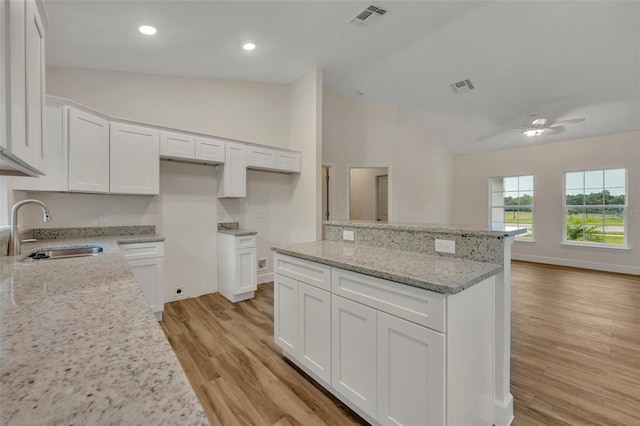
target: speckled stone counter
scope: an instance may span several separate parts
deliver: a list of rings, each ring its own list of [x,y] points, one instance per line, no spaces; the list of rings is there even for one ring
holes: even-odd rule
[[[316,241],[318,242],[303,243],[279,246],[272,248],[275,252],[301,258],[308,260],[410,285],[445,294],[455,294],[503,270],[502,265],[454,258],[446,258],[418,253],[330,241]]]
[[[223,230],[218,230],[218,233],[228,234],[230,235],[237,236],[241,236],[256,235],[257,231],[246,230],[238,229],[221,229]]]
[[[467,227],[450,225],[410,224],[389,224],[370,222],[341,222],[329,221],[324,223],[326,240],[343,242],[355,245],[361,245],[407,251],[443,257],[454,257],[481,262],[503,263],[505,238],[511,237],[527,231],[525,229],[513,231],[493,230],[487,228],[471,226]],[[435,252],[435,239],[455,240],[456,248],[456,254]],[[343,234],[345,230],[354,232],[354,241],[343,241]]]
[[[145,235],[56,239],[24,244],[21,258],[40,248],[75,247],[90,244],[102,244],[104,251],[100,256],[38,261],[22,263],[11,257],[0,257],[0,424],[13,425],[36,424],[70,424],[114,425],[118,424],[189,425],[208,424],[205,414],[161,328],[147,305],[117,243],[132,243],[164,240],[159,235]]]

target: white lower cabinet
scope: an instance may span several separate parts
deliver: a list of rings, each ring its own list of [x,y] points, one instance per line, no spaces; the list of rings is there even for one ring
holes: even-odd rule
[[[152,311],[158,320],[162,320],[162,316],[164,308],[164,242],[151,242],[149,243],[139,243],[122,245],[121,249],[135,278],[139,285],[144,296]]]
[[[494,357],[493,347],[494,325],[493,296],[495,280],[491,277],[455,295],[445,295],[277,253],[274,257],[274,339],[286,356],[370,423],[376,425],[441,426],[490,425],[494,423]]]
[[[445,425],[445,335],[388,314],[377,312],[377,401],[377,420],[384,425]]]
[[[257,258],[256,235],[250,235],[238,236],[222,233],[218,233],[218,282],[219,292],[229,300],[234,303],[252,298],[257,287]]]
[[[332,295],[332,321],[331,328],[332,360],[333,367],[331,385],[341,394],[363,411],[372,417],[376,417],[376,377],[377,349],[376,345],[377,327],[376,310],[336,295]]]

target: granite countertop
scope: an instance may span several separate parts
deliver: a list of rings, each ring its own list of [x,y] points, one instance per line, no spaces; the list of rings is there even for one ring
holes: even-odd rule
[[[502,271],[502,265],[448,257],[443,257],[411,252],[328,241],[313,242],[285,245],[272,247],[272,251],[345,269],[445,294],[456,294],[477,283]]]
[[[23,244],[22,257],[0,257],[0,424],[208,424],[207,418],[170,345],[136,283],[118,244],[163,241],[163,236],[145,235],[57,239]],[[100,244],[105,252],[98,256],[28,262],[16,262],[37,249],[84,246],[88,244]]]
[[[416,223],[385,223],[369,221],[324,221],[323,225],[343,226],[357,228],[376,228],[415,231],[420,231],[440,233],[466,234],[490,236],[515,236],[520,234],[527,233],[527,229],[508,230],[503,227],[491,227],[463,225],[432,224]]]
[[[235,236],[241,236],[256,235],[257,231],[246,230],[238,229],[219,229],[218,232],[219,233],[227,234]]]

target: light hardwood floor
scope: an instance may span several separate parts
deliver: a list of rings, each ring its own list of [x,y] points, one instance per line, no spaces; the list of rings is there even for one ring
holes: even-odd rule
[[[515,400],[515,426],[544,425],[640,425],[640,277],[520,262],[512,262],[512,390]],[[162,326],[201,402],[212,424],[235,425],[342,425],[366,423],[282,357],[280,349],[273,342],[273,288],[270,283],[259,286],[254,300],[232,304],[219,294],[209,295],[166,304]]]

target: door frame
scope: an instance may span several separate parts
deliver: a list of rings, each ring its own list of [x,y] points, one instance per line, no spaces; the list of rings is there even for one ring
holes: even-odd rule
[[[386,223],[390,222],[389,221],[388,210],[389,212],[389,200],[388,196],[389,184],[388,175],[378,175],[380,176],[376,176],[376,187],[374,200],[376,208],[376,222],[380,221],[379,220],[379,194],[380,185],[379,184],[380,178],[382,178],[383,177],[387,179],[387,219]]]
[[[388,223],[392,223],[393,219],[393,214],[392,203],[393,198],[392,196],[393,192],[392,177],[392,165],[389,163],[348,163],[346,167],[346,179],[347,183],[346,194],[346,203],[347,221],[350,221],[350,170],[353,168],[387,168],[388,182]]]

